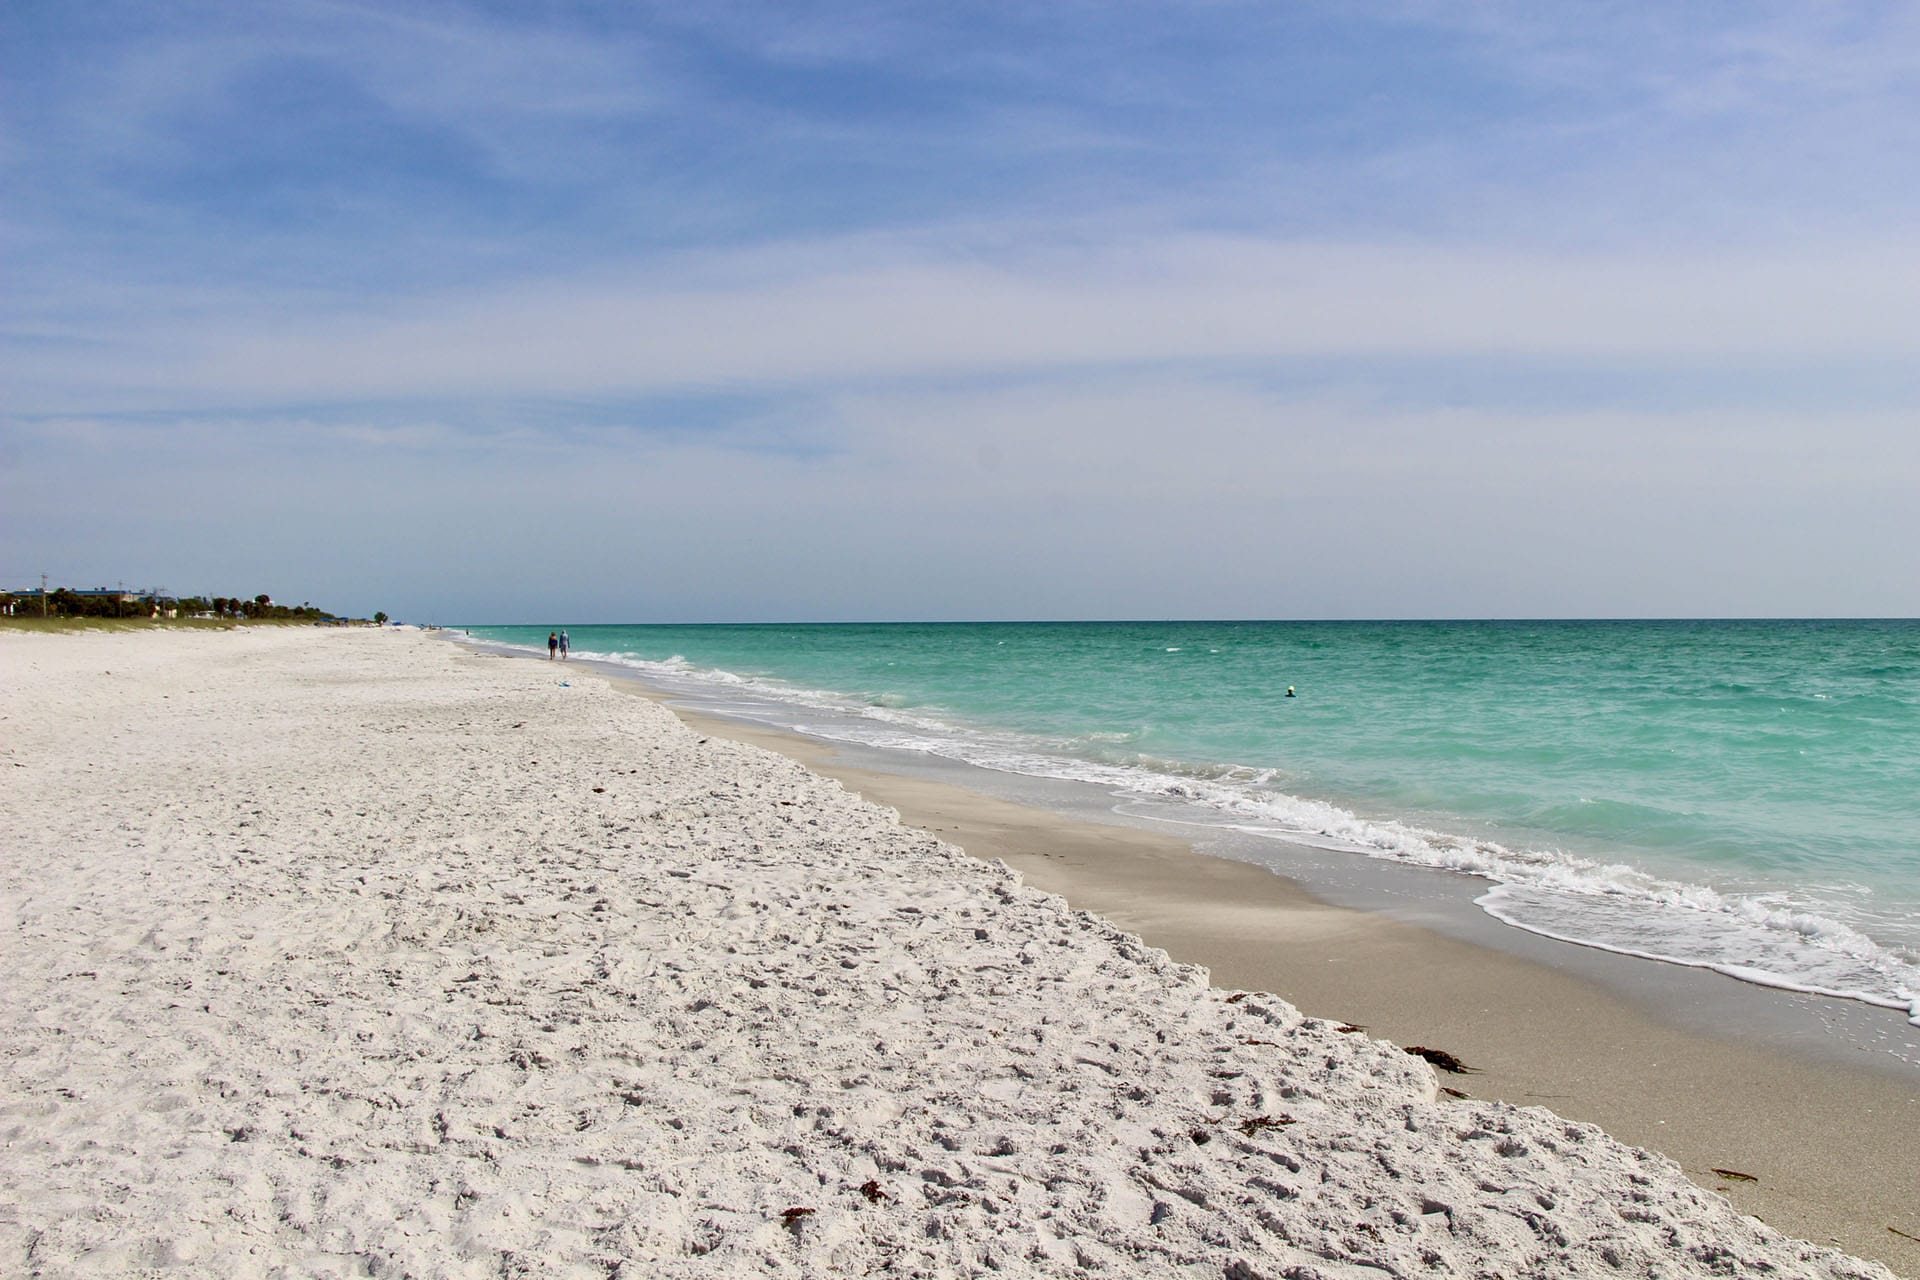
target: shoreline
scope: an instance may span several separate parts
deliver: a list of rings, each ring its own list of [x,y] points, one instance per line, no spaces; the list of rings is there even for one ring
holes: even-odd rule
[[[1871,655],[1906,650],[1913,628],[1874,624],[1740,626],[1689,620],[1671,635],[1650,623],[1204,623],[1139,622],[582,626],[572,657],[626,668],[692,706],[903,760],[905,770],[1057,810],[1176,832],[1221,855],[1266,864],[1336,902],[1400,909],[1425,870],[1471,891],[1450,914],[1427,885],[1414,893],[1444,931],[1461,915],[1491,916],[1509,926],[1479,939],[1527,929],[1557,941],[1897,1011],[1915,1030],[1905,1060],[1920,1071],[1920,905],[1902,777],[1917,764],[1901,718],[1915,707]],[[472,634],[523,650],[547,632],[499,625]],[[1299,700],[1281,699],[1280,670],[1306,682]],[[1885,717],[1871,711],[1880,681],[1891,680]]]
[[[686,1278],[847,1274],[1223,1277],[1742,1275],[1888,1280],[1888,1269],[1759,1224],[1658,1156],[1544,1109],[1447,1094],[1426,1062],[1257,991],[1223,992],[1202,970],[774,752],[692,727],[624,682],[480,654],[415,632],[26,638],[0,642],[0,773],[20,821],[0,854],[0,1131],[0,1270],[21,1274],[654,1275]],[[1034,863],[1113,888],[1075,853],[1111,851],[1111,831],[1042,827]],[[1142,836],[1141,903],[1168,876],[1192,884],[1200,859]],[[1037,830],[1031,818],[942,794],[958,826],[998,822],[1012,853]],[[1209,937],[1228,908],[1267,919],[1242,866],[1218,864]],[[1863,1161],[1837,1134],[1815,1150]]]
[[[1464,943],[1581,974],[1650,1009],[1656,1016],[1719,1038],[1748,1041],[1887,1075],[1898,1082],[1920,1079],[1920,1025],[1904,1008],[1876,999],[1725,972],[1721,968],[1570,937],[1510,922],[1480,903],[1491,881],[1470,872],[1409,863],[1183,817],[1171,809],[1153,813],[1100,782],[993,768],[942,753],[871,744],[772,721],[773,707],[735,710],[705,693],[654,683],[649,675],[624,662],[578,657],[574,661],[615,681],[636,684],[666,706],[738,732],[763,733],[794,751],[812,753],[835,769],[941,783],[978,795],[1113,830],[1143,831],[1166,838],[1203,856],[1254,865],[1299,887],[1317,901],[1415,925]],[[535,656],[514,645],[468,639],[467,645],[503,656]]]
[[[1851,1062],[1833,1045],[1791,1047],[1724,1029],[1704,1030],[1698,992],[1656,999],[1649,987],[1684,983],[1722,999],[1798,1003],[1811,1018],[1850,1002],[1753,986],[1715,974],[1609,952],[1582,958],[1641,979],[1639,998],[1543,958],[1578,946],[1528,933],[1501,948],[1324,899],[1269,867],[1211,854],[1175,835],[1069,816],[950,783],[848,763],[840,745],[691,708],[619,666],[582,661],[614,685],[666,707],[701,732],[777,751],[899,813],[902,819],[985,860],[1002,860],[1028,883],[1108,919],[1182,962],[1204,966],[1219,989],[1270,991],[1314,1017],[1362,1025],[1372,1037],[1445,1049],[1475,1070],[1440,1080],[1470,1095],[1548,1109],[1674,1159],[1697,1184],[1723,1195],[1738,1209],[1787,1232],[1882,1261],[1903,1274],[1920,1276],[1920,1208],[1911,1191],[1920,1163],[1908,1136],[1920,1129],[1920,1073],[1873,1061]]]

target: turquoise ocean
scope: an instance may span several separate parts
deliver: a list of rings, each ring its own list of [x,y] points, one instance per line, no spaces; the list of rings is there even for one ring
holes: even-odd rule
[[[1718,971],[1743,980],[1899,1008],[1920,1025],[1920,620],[1819,621],[1183,622],[570,626],[574,655],[622,665],[689,702],[825,738],[1105,788],[1115,806],[1273,839],[1278,870],[1291,843],[1473,876],[1480,908],[1508,925],[1565,940]],[[471,627],[473,638],[543,652],[549,627]]]

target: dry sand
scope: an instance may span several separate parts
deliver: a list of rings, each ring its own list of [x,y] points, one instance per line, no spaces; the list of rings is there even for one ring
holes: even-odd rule
[[[26,1275],[802,1276],[982,1274],[1237,1277],[1740,1275],[1886,1277],[1884,1268],[1785,1238],[1690,1183],[1672,1163],[1540,1109],[1442,1097],[1426,1063],[1266,995],[1230,993],[1119,928],[921,831],[781,756],[698,732],[576,668],[472,655],[418,633],[295,631],[0,638],[0,785],[9,835],[0,862],[0,1273]]]
[[[1385,916],[1328,905],[1264,867],[1199,854],[1178,839],[1127,826],[1090,824],[944,783],[847,766],[832,746],[774,730],[681,712],[696,727],[785,752],[979,857],[1004,860],[1032,884],[1103,916],[1184,962],[1206,966],[1216,986],[1275,992],[1309,1014],[1356,1024],[1398,1044],[1443,1047],[1475,1069],[1468,1076],[1442,1075],[1443,1084],[1482,1097],[1543,1106],[1674,1158],[1698,1182],[1783,1231],[1843,1247],[1920,1275],[1920,1075],[1895,1059],[1880,1069],[1682,1026],[1580,974],[1460,941]],[[1830,1001],[1746,988],[1717,975],[1681,971],[1674,977],[1712,999]],[[1608,957],[1622,968],[1646,963]]]

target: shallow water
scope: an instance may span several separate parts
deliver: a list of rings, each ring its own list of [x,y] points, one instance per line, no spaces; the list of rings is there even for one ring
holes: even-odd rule
[[[947,757],[1007,772],[1097,782],[1122,808],[1178,806],[1190,820],[1482,877],[1481,906],[1499,920],[1551,936],[1903,1009],[1920,1022],[1920,622],[1894,621],[1417,622],[1335,623],[1210,622],[570,627],[575,654],[629,665],[684,696],[817,736]],[[475,637],[542,650],[548,627],[474,627]]]

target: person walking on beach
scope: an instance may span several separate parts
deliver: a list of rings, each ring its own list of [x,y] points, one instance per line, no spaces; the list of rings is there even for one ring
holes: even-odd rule
[[[570,643],[567,632],[564,629],[559,632],[559,654],[561,659],[564,660],[568,658]]]
[[[550,661],[554,659],[559,643],[558,638],[556,633],[550,632],[548,640],[549,652]]]

